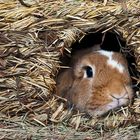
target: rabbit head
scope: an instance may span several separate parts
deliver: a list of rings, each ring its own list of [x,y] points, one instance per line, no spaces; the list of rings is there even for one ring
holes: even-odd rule
[[[71,67],[67,69],[58,76],[57,83],[57,94],[67,99],[69,103],[73,104],[76,108],[89,114],[92,116],[99,116],[113,109],[123,105],[126,105],[131,102],[133,96],[133,92],[131,86],[131,79],[128,70],[127,63],[124,57],[119,53],[106,51],[104,50],[100,50],[96,51],[86,52],[85,54],[81,53],[75,54],[74,58]],[[81,56],[79,55],[82,54]]]

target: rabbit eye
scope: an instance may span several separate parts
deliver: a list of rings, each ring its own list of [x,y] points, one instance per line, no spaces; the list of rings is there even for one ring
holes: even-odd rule
[[[86,72],[86,77],[89,78],[93,77],[93,72],[91,67],[89,66],[85,66],[84,68]]]

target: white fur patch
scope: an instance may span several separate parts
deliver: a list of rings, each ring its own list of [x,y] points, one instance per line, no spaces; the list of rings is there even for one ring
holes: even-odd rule
[[[118,69],[120,73],[123,73],[124,67],[123,67],[121,63],[120,65],[120,63],[116,61],[111,58],[112,59],[110,59],[106,62],[114,68]]]
[[[105,56],[109,58],[111,57],[112,59],[113,52],[109,51],[101,50],[97,52],[101,53],[100,54]]]
[[[112,58],[113,52],[106,51],[102,50],[101,50],[97,52],[101,53],[100,54],[105,56],[108,57],[107,64],[111,66],[113,67],[111,68],[115,68],[121,73],[123,73],[124,69],[124,66],[120,63]]]

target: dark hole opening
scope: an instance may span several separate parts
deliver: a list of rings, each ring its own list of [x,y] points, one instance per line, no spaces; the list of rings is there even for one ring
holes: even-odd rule
[[[132,78],[132,83],[134,91],[135,92],[140,90],[140,88],[139,90],[140,85],[137,84],[137,80],[140,75],[139,74],[136,68],[136,64],[134,55],[132,50],[126,45],[126,41],[121,38],[120,37],[120,36],[116,34],[111,32],[107,32],[104,34],[100,32],[96,32],[98,33],[90,33],[84,36],[80,41],[76,41],[76,42],[72,44],[71,49],[72,47],[71,54],[70,54],[66,51],[62,57],[60,59],[64,67],[65,66],[69,66],[71,62],[71,56],[78,51],[89,48],[95,45],[96,44],[101,44],[101,49],[109,51],[120,52],[124,55],[128,62],[128,66],[130,74]]]

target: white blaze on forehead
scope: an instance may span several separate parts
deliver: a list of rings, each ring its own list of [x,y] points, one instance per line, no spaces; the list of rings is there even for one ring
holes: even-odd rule
[[[99,53],[109,58],[112,58],[113,52],[109,51],[101,50],[97,52],[99,52]]]
[[[107,64],[111,66],[113,67],[111,68],[115,68],[121,73],[123,73],[124,69],[124,66],[120,63],[112,58],[113,52],[106,51],[102,50],[101,50],[97,52],[101,53],[100,54],[105,56],[108,57]]]
[[[110,59],[106,62],[114,68],[118,69],[120,73],[123,73],[124,68],[123,65],[116,61],[112,59]]]

